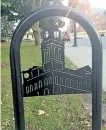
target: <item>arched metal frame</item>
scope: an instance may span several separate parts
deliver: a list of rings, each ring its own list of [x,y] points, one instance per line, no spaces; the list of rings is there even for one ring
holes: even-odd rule
[[[12,81],[13,101],[14,107],[15,121],[15,125],[17,130],[23,130],[25,129],[24,112],[23,98],[22,94],[22,92],[23,94],[21,85],[22,83],[21,78],[21,74],[20,55],[20,48],[22,39],[26,31],[36,22],[46,17],[53,16],[61,16],[66,17],[66,15],[69,10],[69,8],[64,6],[49,6],[38,9],[29,14],[27,17],[22,20],[16,29],[13,35],[10,48],[10,59],[11,73]],[[88,35],[90,39],[92,46],[92,68],[93,72],[92,77],[92,130],[101,130],[101,107],[102,87],[102,46],[96,30],[95,29],[92,23],[84,16],[73,9],[70,9],[70,11],[67,18],[69,18],[76,21],[78,23],[84,28]]]

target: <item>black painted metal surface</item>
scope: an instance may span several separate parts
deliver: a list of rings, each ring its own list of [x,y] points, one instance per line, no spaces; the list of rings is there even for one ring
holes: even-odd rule
[[[26,71],[22,72],[23,74],[27,72],[30,75],[27,78],[23,77],[23,84],[22,81],[21,75],[20,58],[20,47],[22,39],[26,31],[36,22],[46,17],[53,16],[61,16],[65,17],[69,9],[68,7],[60,6],[49,6],[37,10],[33,12],[20,22],[20,23],[15,31],[11,42],[10,53],[10,61],[11,71],[12,83],[13,97],[14,109],[15,119],[16,129],[19,130],[25,130],[24,109],[23,100],[23,96],[34,96],[38,94],[41,95],[55,94],[74,93],[92,92],[92,130],[101,130],[101,106],[102,84],[102,47],[99,38],[95,29],[90,21],[84,16],[75,11],[76,10],[71,9],[69,13],[68,18],[75,20],[78,23],[84,28],[88,35],[91,41],[92,47],[92,70],[87,66],[78,70],[75,71],[67,69],[64,66],[64,56],[62,56],[61,55],[64,55],[64,53],[60,54],[61,58],[58,63],[55,58],[51,57],[49,58],[49,62],[45,62],[46,55],[44,58],[43,56],[43,62],[42,67],[36,67],[38,66],[33,67]],[[58,46],[59,44],[59,48],[64,50],[64,43],[60,42],[58,38],[52,35],[49,37],[47,36],[48,34],[45,35],[46,37],[43,44],[42,43],[42,55],[45,51],[43,49],[47,49],[51,43],[52,43],[54,47],[55,45],[57,50]],[[60,83],[62,83],[62,77],[63,79],[63,85],[68,84],[65,86],[69,86],[70,80],[73,85],[71,83],[71,91],[68,91],[69,89],[65,91],[63,86],[60,90]],[[53,89],[49,88],[51,86],[57,88],[53,93]],[[68,78],[64,78],[64,72],[67,77]],[[82,89],[81,84],[84,84]],[[44,80],[46,85],[45,86],[44,85]],[[84,86],[89,85],[86,87]],[[47,75],[44,74],[47,73]],[[51,56],[51,51],[50,54]],[[52,65],[51,63],[52,60]],[[88,71],[87,73],[85,72]],[[84,76],[85,73],[85,78]],[[58,80],[57,78],[58,75]],[[38,84],[35,83],[37,82]]]
[[[90,67],[88,66],[81,68],[77,70],[73,70],[68,68],[65,68],[65,61],[64,48],[64,44],[61,40],[60,35],[58,28],[50,27],[51,28],[46,28],[44,33],[43,42],[41,45],[42,59],[42,67],[40,66],[35,66],[26,71],[24,71],[22,72],[23,76],[23,95],[24,97],[33,96],[55,95],[62,94],[74,94],[85,93],[89,93],[92,91],[91,86],[91,77],[92,71]],[[25,77],[25,75],[27,76],[29,77]]]

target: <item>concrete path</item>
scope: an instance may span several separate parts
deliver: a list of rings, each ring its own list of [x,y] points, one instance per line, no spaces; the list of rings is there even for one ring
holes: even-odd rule
[[[68,43],[66,43],[65,46],[65,53],[66,57],[72,61],[78,68],[82,67],[86,65],[90,65],[88,66],[92,67],[92,54],[91,47],[83,46],[85,45],[80,45],[77,47],[72,47],[72,43],[71,45]],[[84,98],[85,99],[84,102],[85,105],[84,105],[90,116],[92,115],[92,100],[91,96],[92,98],[91,94],[87,94]],[[106,49],[103,49],[103,90],[106,91]],[[102,106],[102,119],[106,121],[106,103],[103,103]]]
[[[65,53],[66,57],[70,59],[78,68],[82,67],[86,65],[90,65],[88,66],[92,67],[92,52],[91,47],[84,46],[82,45],[81,47],[81,45],[77,47],[72,47],[72,44],[68,43],[66,43],[65,46]],[[103,49],[103,90],[106,91],[106,49]]]

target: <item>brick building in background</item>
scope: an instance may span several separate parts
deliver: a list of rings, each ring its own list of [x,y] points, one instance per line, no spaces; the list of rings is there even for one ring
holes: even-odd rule
[[[91,6],[89,2],[89,0],[79,0],[77,10],[88,17],[93,23],[97,29],[98,30],[106,30],[106,18],[104,14],[104,10],[103,9],[93,8]],[[68,28],[68,32],[71,33],[73,32],[73,22],[74,21],[70,20],[70,24]],[[84,30],[81,26],[77,24],[77,32],[84,32]]]
[[[106,30],[106,19],[104,15],[99,13],[97,13],[93,15],[90,19],[94,24],[98,30]]]

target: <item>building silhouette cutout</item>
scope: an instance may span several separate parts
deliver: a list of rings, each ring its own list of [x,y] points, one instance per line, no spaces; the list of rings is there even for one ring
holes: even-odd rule
[[[88,66],[75,70],[65,68],[65,64],[64,45],[64,41],[63,43],[60,39],[60,33],[58,29],[57,28],[53,28],[51,29],[47,29],[44,34],[43,43],[41,44],[42,60],[42,67],[38,66],[34,66],[25,71],[22,72],[23,76],[23,95],[24,97],[31,96],[40,96],[49,95],[68,94],[72,94],[87,93],[91,93],[92,89],[91,88],[91,79],[92,71],[90,67]],[[28,77],[24,77],[27,73]]]

